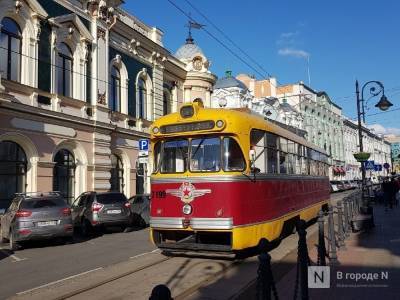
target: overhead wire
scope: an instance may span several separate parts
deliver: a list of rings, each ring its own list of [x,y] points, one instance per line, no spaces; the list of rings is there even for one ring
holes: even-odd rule
[[[263,74],[258,70],[251,65],[245,60],[224,43],[208,30],[206,28],[202,27],[201,29],[205,32],[211,37],[219,44],[244,64],[255,72],[263,78],[265,77],[265,74]],[[196,23],[199,24],[190,14],[186,12],[172,0],[167,0],[168,2],[184,15],[191,21]]]
[[[188,0],[184,1],[191,7],[201,16],[214,28],[225,38],[235,47],[253,63],[269,77],[273,77],[267,70],[254,59],[236,43],[222,30],[202,12]]]

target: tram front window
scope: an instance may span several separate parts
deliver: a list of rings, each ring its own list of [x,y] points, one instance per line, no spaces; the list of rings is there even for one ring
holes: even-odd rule
[[[245,162],[241,149],[239,145],[234,139],[228,137],[223,139],[224,150],[223,151],[223,161],[224,171],[243,171],[245,167]]]
[[[164,174],[179,173],[185,173],[189,165],[189,172],[218,172],[222,169],[227,172],[244,171],[246,164],[242,151],[238,143],[232,137],[211,137],[209,138],[194,138],[189,141],[188,139],[160,141],[154,146],[154,159],[155,173],[159,171]],[[190,156],[190,162],[188,160]],[[189,153],[190,146],[190,155]]]
[[[188,140],[176,140],[164,142],[163,146],[163,150],[161,153],[161,173],[182,173],[186,171],[188,147]]]
[[[221,140],[218,138],[205,138],[201,139],[193,139],[191,142],[191,159],[190,170],[194,172],[199,172],[203,171],[208,172],[215,172],[220,170],[220,150]]]

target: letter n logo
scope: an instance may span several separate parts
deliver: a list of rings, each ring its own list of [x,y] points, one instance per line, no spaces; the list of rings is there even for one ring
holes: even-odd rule
[[[328,266],[309,266],[308,269],[308,287],[311,288],[330,288],[330,267]]]

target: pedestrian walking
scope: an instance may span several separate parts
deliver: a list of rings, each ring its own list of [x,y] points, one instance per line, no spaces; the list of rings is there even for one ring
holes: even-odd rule
[[[397,199],[399,195],[400,187],[400,177],[395,178],[394,176],[392,179],[393,183],[392,184],[393,194],[392,199],[395,206],[399,205],[398,204],[398,199]]]
[[[390,179],[386,177],[383,182],[382,185],[383,196],[384,198],[385,211],[387,211],[389,205],[391,209],[392,208],[391,195],[392,191],[391,184],[389,180]]]

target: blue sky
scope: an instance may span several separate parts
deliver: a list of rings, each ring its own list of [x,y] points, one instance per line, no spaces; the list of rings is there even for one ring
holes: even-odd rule
[[[301,80],[308,84],[307,67],[307,55],[310,62],[311,87],[318,91],[325,90],[334,102],[341,106],[345,115],[351,118],[356,118],[355,83],[356,78],[363,84],[370,80],[379,80],[384,84],[386,95],[394,105],[392,109],[400,108],[400,31],[400,1],[394,0],[371,1],[345,0],[328,1],[314,0],[301,1],[287,0],[272,1],[260,0],[234,1],[222,0],[218,1],[170,0],[192,16],[198,22],[206,25],[206,29],[255,68],[259,69],[197,12],[188,3],[194,6],[220,29],[264,69],[258,73],[232,55],[203,30],[196,30],[193,34],[195,41],[202,49],[211,62],[211,71],[219,77],[224,76],[225,70],[232,70],[234,75],[241,73],[254,74],[259,79],[267,72],[276,77],[280,84],[297,82]],[[167,0],[147,1],[139,1],[127,0],[124,8],[150,26],[156,26],[164,32],[164,46],[174,53],[184,42],[187,35],[187,18]],[[378,123],[400,134],[400,110],[382,114],[371,115],[380,112],[373,106],[379,99],[375,96],[368,105],[367,124]]]

